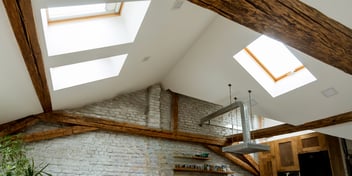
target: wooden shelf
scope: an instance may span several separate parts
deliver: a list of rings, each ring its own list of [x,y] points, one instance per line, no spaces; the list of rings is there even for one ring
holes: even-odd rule
[[[210,173],[225,174],[233,174],[234,172],[217,171],[215,171],[209,170],[211,171],[205,170],[196,169],[188,168],[174,168],[174,171],[178,171],[189,172],[197,172],[206,173]]]
[[[210,160],[210,158],[208,157],[204,157],[190,156],[177,155],[173,157],[178,158],[186,158],[190,159],[205,160]]]

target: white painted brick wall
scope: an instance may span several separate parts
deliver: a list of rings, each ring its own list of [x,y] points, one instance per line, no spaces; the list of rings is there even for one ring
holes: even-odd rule
[[[153,128],[160,128],[161,123],[160,120],[160,103],[161,89],[160,85],[152,85],[148,90],[148,109],[147,122],[147,126]]]
[[[212,126],[204,125],[200,127],[199,124],[201,119],[207,115],[212,113],[221,108],[222,106],[203,101],[186,96],[180,95],[179,102],[179,130],[182,131],[197,133],[201,134],[205,134],[222,137],[227,135],[232,134],[232,129],[225,128],[226,125],[231,124],[231,118],[224,116],[218,117],[213,119],[210,123],[218,126]]]
[[[126,94],[120,95],[112,99],[88,105],[81,108],[75,109],[66,110],[67,112],[97,117],[125,122],[135,123],[141,125],[146,125],[146,122],[148,110],[148,103],[147,99],[148,93],[147,88],[142,90]]]
[[[170,92],[168,91],[163,90],[161,91],[160,104],[160,113],[161,129],[167,130],[171,130],[171,116],[172,96]]]
[[[91,132],[83,134],[33,143],[26,146],[29,148],[28,155],[33,157],[36,162],[51,163],[46,170],[56,176],[103,176],[122,176],[126,175],[135,176],[166,176],[187,174],[188,175],[201,175],[196,173],[174,173],[173,168],[175,164],[189,163],[198,164],[226,164],[230,165],[232,170],[236,171],[236,176],[247,176],[252,175],[247,172],[232,164],[227,160],[213,153],[201,145],[189,143],[165,140],[154,138],[123,134],[119,134],[104,132]],[[201,153],[206,152],[210,153],[211,160],[207,161],[202,161],[177,158],[173,158],[174,154],[181,153]]]
[[[229,164],[232,170],[236,171],[236,176],[249,176],[251,174],[232,164],[227,160],[211,152],[201,145],[140,136],[117,133],[112,133],[99,131],[32,143],[27,146],[29,150],[28,154],[34,157],[36,163],[44,162],[50,164],[46,170],[56,176],[102,176],[100,175],[109,176],[159,176],[182,175],[205,175],[196,173],[174,173],[172,169],[176,163],[185,162],[194,162],[197,164],[204,161],[194,161],[187,159],[176,159],[173,157],[174,153],[194,153],[209,152],[212,159],[206,162],[210,164]],[[151,125],[155,128],[170,129],[171,109],[171,100],[172,96],[169,92],[161,90],[159,86],[154,85],[150,89],[146,89],[118,96],[113,99],[90,105],[77,109],[67,110],[68,112],[132,123],[143,125]],[[179,130],[184,131],[203,134],[210,134],[214,136],[221,136],[228,133],[227,129],[217,127],[207,126],[199,127],[198,125],[200,118],[222,107],[221,106],[180,95],[179,102]],[[26,132],[41,131],[60,127],[60,125],[37,124]],[[216,119],[211,122],[220,125],[224,123],[228,123],[228,119]]]

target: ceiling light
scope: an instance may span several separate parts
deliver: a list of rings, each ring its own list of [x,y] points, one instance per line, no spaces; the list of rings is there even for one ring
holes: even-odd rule
[[[224,152],[228,152],[238,154],[244,154],[260,152],[270,151],[270,146],[261,144],[256,144],[255,142],[251,142],[249,119],[250,118],[252,118],[252,108],[251,99],[252,101],[251,94],[251,90],[248,91],[249,95],[249,99],[248,112],[249,117],[246,116],[246,112],[245,114],[243,106],[240,107],[241,111],[242,134],[243,136],[243,143],[232,145],[227,146],[222,148],[223,153]]]
[[[338,94],[337,90],[335,88],[331,87],[332,88],[328,88],[320,92],[324,95],[324,96],[328,98],[337,94]]]
[[[181,8],[182,4],[183,6],[184,0],[175,0],[174,4],[173,5],[172,9],[177,9]]]
[[[147,56],[143,58],[142,61],[143,62],[145,62],[149,60],[150,58],[150,56]]]
[[[236,101],[233,103],[230,102],[231,104],[212,113],[207,116],[202,118],[200,122],[200,126],[207,121],[209,121],[214,118],[233,110],[239,107],[241,116],[242,131],[243,139],[243,143],[231,145],[222,148],[222,152],[227,152],[239,154],[245,154],[258,152],[269,151],[270,147],[267,145],[260,144],[256,144],[256,143],[251,141],[250,130],[249,118],[252,116],[251,103],[252,98],[250,94],[251,92],[249,89],[249,104],[245,111],[244,103],[240,101]],[[231,84],[229,84],[230,99],[231,101]],[[248,110],[248,113],[244,112]],[[248,114],[250,117],[247,117]]]

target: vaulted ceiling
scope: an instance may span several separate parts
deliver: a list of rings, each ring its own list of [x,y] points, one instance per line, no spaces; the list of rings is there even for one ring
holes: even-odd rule
[[[52,58],[48,58],[44,41],[44,36],[41,27],[38,10],[43,4],[50,5],[58,3],[53,0],[42,1],[38,0],[32,0],[35,25],[42,53],[45,74],[48,81],[48,87],[53,110],[78,107],[83,105],[110,98],[116,95],[144,88],[155,83],[161,83],[164,88],[182,94],[207,101],[224,105],[228,105],[228,83],[233,84],[233,95],[244,101],[248,99],[247,90],[251,88],[256,104],[253,108],[257,114],[291,124],[296,125],[352,111],[352,78],[351,73],[343,67],[351,68],[351,58],[343,58],[346,64],[339,68],[333,64],[329,65],[309,55],[318,56],[326,51],[323,47],[319,50],[309,51],[297,47],[310,55],[291,47],[289,48],[312,73],[318,80],[279,97],[273,98],[233,59],[233,55],[257,38],[261,34],[208,10],[186,1],[178,8],[174,8],[175,3],[179,1],[152,0],[146,15],[136,38],[133,43],[74,53],[70,55],[63,55]],[[0,94],[0,124],[44,111],[37,96],[22,55],[13,32],[3,2],[0,6],[0,79],[1,83]],[[129,54],[120,76],[61,90],[53,91],[48,68],[77,62],[91,60],[103,53],[110,53],[121,54],[127,52]],[[352,28],[351,13],[349,9],[352,5],[350,0],[342,0],[338,2],[305,0],[303,2],[315,8],[327,16],[344,25],[350,34]],[[352,122],[341,124],[320,129],[316,131],[351,139]],[[352,37],[348,37],[334,40],[342,41],[335,44],[345,50],[347,55],[351,50]],[[328,97],[323,96],[322,91],[333,87],[337,92],[335,96]],[[287,31],[288,39],[297,38],[294,28]],[[291,41],[290,46],[295,46],[300,44]],[[331,36],[340,31],[331,30]],[[339,49],[336,53],[342,53]],[[333,61],[340,63],[338,59]],[[91,2],[95,0],[86,0]]]

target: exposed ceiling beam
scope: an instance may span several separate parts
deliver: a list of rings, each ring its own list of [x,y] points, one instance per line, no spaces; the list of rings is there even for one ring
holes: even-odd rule
[[[8,15],[9,20],[21,51],[23,58],[32,81],[34,87],[44,112],[52,112],[52,107],[51,100],[44,69],[43,59],[36,32],[34,19],[32,11],[31,1],[27,0],[3,0],[4,5]]]
[[[254,169],[259,173],[260,171],[258,162],[249,154],[244,154],[243,156]]]
[[[327,118],[310,122],[300,125],[296,126],[288,124],[284,124],[267,128],[252,131],[251,133],[251,137],[252,139],[256,139],[275,136],[289,133],[301,131],[306,130],[311,130],[319,128],[321,128],[329,126],[336,125],[352,121],[352,111],[345,113],[334,116]],[[228,143],[236,142],[244,140],[243,139],[242,134],[234,134],[236,135],[229,136],[228,139]]]
[[[98,128],[83,126],[73,126],[69,127],[66,127],[55,129],[44,131],[27,134],[23,134],[22,138],[24,142],[33,142],[38,141],[51,139],[61,137],[67,136],[84,133],[87,132],[94,131],[98,130]]]
[[[205,135],[193,134],[182,132],[172,133],[174,132],[153,129],[143,126],[127,123],[118,122],[110,120],[78,115],[56,112],[51,113],[46,113],[28,117],[0,125],[0,136],[4,136],[10,134],[15,133],[26,128],[35,125],[39,120],[50,122],[63,123],[98,128],[103,130],[143,135],[153,137],[157,137],[176,140],[223,146],[226,144],[230,144],[234,142],[242,141],[242,134],[236,134],[227,137],[227,141],[221,138],[216,138]],[[252,139],[256,139],[275,136],[295,132],[306,130],[310,130],[350,122],[352,121],[352,111],[323,119],[310,122],[296,126],[288,124],[284,124],[267,128],[252,131],[251,134]]]
[[[191,142],[221,146],[225,145],[226,140],[225,138],[221,138],[205,135],[195,134],[183,132],[177,132],[176,134],[171,131],[156,129],[130,123],[123,122],[119,122],[111,120],[79,115],[74,114],[59,112],[55,112],[51,113],[48,113],[36,115],[43,121],[75,125],[92,127],[97,128],[101,130],[107,131],[128,133],[129,134],[147,136],[167,139],[180,141]]]
[[[29,127],[34,125],[39,122],[39,119],[35,116],[30,116],[25,118],[16,120],[5,124],[0,125],[0,137],[1,137],[15,133],[16,133],[25,129]]]
[[[299,50],[325,63],[335,67],[349,74],[352,74],[352,30],[332,19],[326,16],[317,10],[297,0],[214,0],[187,0],[199,6],[212,10],[222,16],[258,32],[279,40],[294,48]]]
[[[237,157],[230,153],[226,153],[222,152],[222,151],[221,147],[217,146],[209,145],[204,145],[208,148],[214,152],[228,159],[232,162],[246,170],[255,175],[259,175],[259,171],[257,170],[247,163],[243,161]]]

